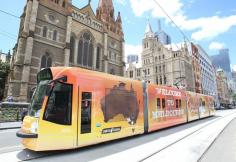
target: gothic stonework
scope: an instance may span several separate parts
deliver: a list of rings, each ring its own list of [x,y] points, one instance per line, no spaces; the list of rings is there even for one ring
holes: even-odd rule
[[[36,86],[36,75],[42,68],[54,66],[75,66],[98,71],[110,73],[115,75],[124,76],[124,36],[122,28],[122,22],[120,12],[115,20],[114,9],[112,0],[100,0],[95,14],[92,9],[90,3],[84,7],[80,9],[73,6],[71,0],[31,0],[26,3],[21,19],[18,42],[17,43],[13,55],[11,68],[13,69],[8,82],[8,95],[12,95],[16,101],[25,101],[29,100],[32,88]]]

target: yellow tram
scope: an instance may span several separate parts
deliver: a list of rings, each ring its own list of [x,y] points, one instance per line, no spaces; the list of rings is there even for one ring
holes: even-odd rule
[[[32,98],[28,114],[24,119],[22,127],[17,133],[18,137],[22,138],[22,143],[27,149],[38,151],[72,149],[95,144],[120,138],[142,134],[194,120],[214,115],[214,102],[213,97],[184,91],[171,87],[162,86],[153,84],[148,84],[130,79],[78,68],[68,67],[55,67],[41,70],[37,76],[37,86]]]

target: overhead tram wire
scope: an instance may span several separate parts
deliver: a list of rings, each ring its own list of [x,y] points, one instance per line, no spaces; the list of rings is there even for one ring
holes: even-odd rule
[[[16,38],[17,36],[8,32],[4,31],[5,30],[0,29],[0,35],[1,35],[8,38],[14,40],[18,40]],[[15,18],[20,19],[20,17],[6,11],[0,9],[0,12]]]
[[[8,15],[18,19],[20,19],[20,17],[5,11],[0,9],[0,13],[1,12]]]
[[[17,39],[12,36],[11,36],[7,34],[3,33],[0,31],[0,35],[1,35],[8,38],[13,40],[16,41]]]
[[[14,34],[8,32],[3,29],[0,28],[0,32],[15,38],[19,37],[18,36]]]
[[[185,40],[186,38],[188,42],[191,43],[191,42],[185,34],[180,28],[169,15],[165,10],[157,1],[158,0],[153,0],[159,7],[164,13],[171,21],[176,27],[184,37]]]

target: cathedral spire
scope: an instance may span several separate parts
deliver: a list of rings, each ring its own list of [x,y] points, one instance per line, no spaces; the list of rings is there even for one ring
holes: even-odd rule
[[[150,24],[149,19],[148,21],[145,32],[145,38],[150,37],[154,37],[154,32],[153,34],[152,28]]]
[[[114,9],[113,5],[113,1],[111,0],[99,0],[98,8],[101,8],[99,7],[104,8],[105,7],[109,9]]]
[[[97,15],[96,15],[99,20],[110,20],[108,21],[112,20],[115,21],[114,14],[114,10],[113,1],[111,0],[99,0],[99,2],[97,10]]]

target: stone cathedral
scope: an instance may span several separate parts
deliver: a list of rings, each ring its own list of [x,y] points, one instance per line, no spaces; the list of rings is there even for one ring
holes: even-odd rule
[[[27,2],[21,17],[18,40],[14,50],[11,68],[11,72],[7,86],[7,95],[12,95],[16,101],[28,101],[31,93],[32,93],[32,88],[36,86],[36,74],[43,68],[58,66],[67,66],[80,67],[88,69],[112,74],[114,75],[123,76],[125,67],[124,58],[124,34],[122,28],[122,21],[120,13],[119,11],[116,17],[112,0],[99,0],[96,14],[91,7],[89,0],[87,5],[80,9],[74,6],[73,5],[71,0],[27,0]]]

